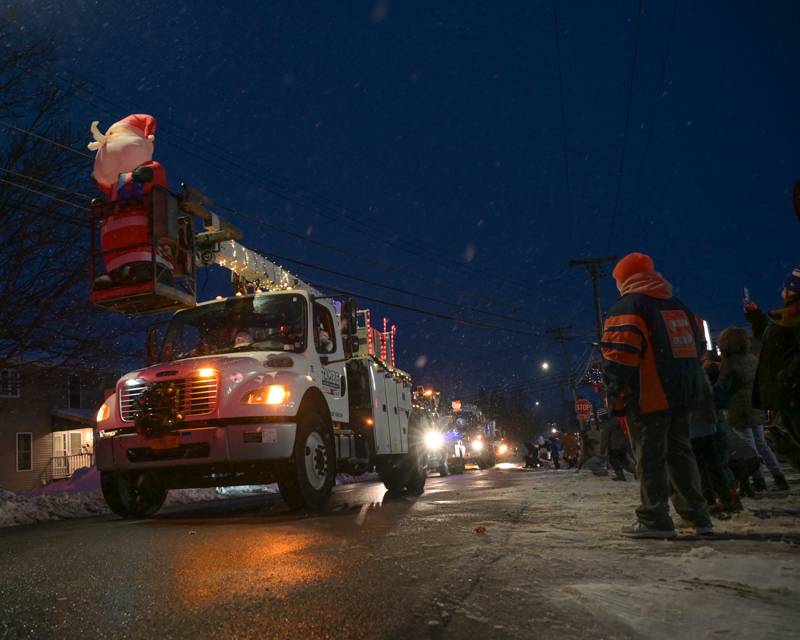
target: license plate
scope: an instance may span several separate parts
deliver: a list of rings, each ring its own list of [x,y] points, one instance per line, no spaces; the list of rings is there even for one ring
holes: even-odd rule
[[[150,440],[149,444],[152,449],[167,449],[179,447],[180,444],[179,435],[169,435]]]

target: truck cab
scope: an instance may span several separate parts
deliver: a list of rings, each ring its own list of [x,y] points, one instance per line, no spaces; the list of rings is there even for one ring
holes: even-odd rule
[[[415,421],[411,408],[411,382],[407,375],[370,356],[359,355],[355,309],[351,303],[340,304],[305,289],[287,289],[221,298],[175,313],[158,348],[150,342],[151,365],[124,375],[99,412],[95,447],[104,496],[114,512],[125,517],[150,515],[160,509],[169,488],[277,483],[284,499],[291,508],[322,509],[331,493],[337,470],[357,474],[375,467],[390,490],[422,492],[424,473],[413,435]]]

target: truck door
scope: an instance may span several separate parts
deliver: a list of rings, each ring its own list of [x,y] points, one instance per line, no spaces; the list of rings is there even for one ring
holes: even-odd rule
[[[399,392],[398,392],[400,385],[394,377],[389,373],[384,372],[387,403],[387,407],[392,453],[403,453],[401,427],[400,423]]]
[[[347,401],[346,378],[346,371],[343,348],[337,326],[334,322],[334,316],[332,310],[328,305],[318,301],[313,301],[312,332],[315,349],[320,358],[321,366],[321,372],[320,383],[334,421],[345,422],[349,421],[349,409]]]
[[[381,454],[392,453],[392,449],[390,433],[389,410],[387,399],[386,381],[383,370],[373,362],[369,363],[369,373],[372,398],[372,413],[374,421],[373,431],[375,443],[376,453]]]

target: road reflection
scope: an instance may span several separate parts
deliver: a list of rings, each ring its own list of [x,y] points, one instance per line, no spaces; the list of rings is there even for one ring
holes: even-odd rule
[[[296,587],[326,580],[333,572],[335,561],[326,554],[320,553],[317,548],[321,541],[315,533],[304,531],[263,532],[248,527],[230,531],[225,535],[196,535],[174,557],[169,571],[175,583],[174,591],[188,606],[229,600],[241,596],[256,597],[268,595],[281,596]]]

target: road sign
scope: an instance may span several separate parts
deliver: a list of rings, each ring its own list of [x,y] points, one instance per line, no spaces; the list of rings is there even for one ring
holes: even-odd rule
[[[575,406],[575,410],[577,415],[578,420],[587,420],[592,416],[593,407],[590,401],[585,399],[581,399],[576,402]]]

